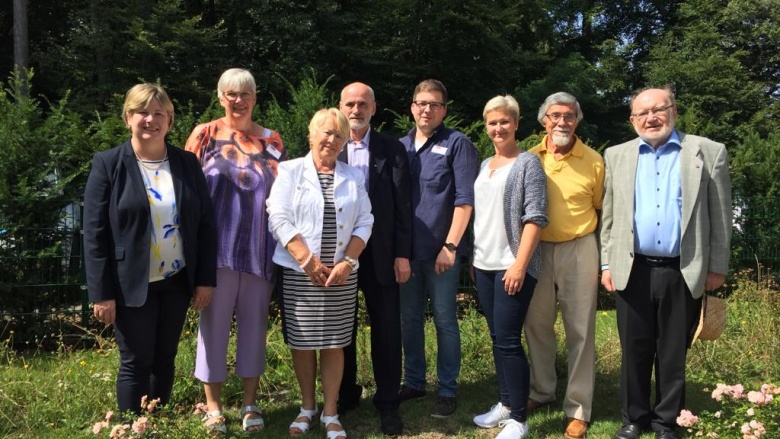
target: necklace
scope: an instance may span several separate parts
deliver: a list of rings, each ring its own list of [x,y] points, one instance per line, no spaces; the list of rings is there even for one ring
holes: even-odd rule
[[[168,160],[167,147],[165,151],[165,156],[160,160],[144,160],[139,157],[137,153],[134,152],[136,158],[139,163],[145,168],[151,171],[155,171],[159,170],[162,165]]]

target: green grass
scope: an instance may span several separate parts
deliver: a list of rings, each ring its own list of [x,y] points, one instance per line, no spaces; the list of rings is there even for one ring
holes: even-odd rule
[[[95,335],[99,348],[87,350],[70,350],[61,345],[58,352],[30,351],[18,353],[10,349],[11,340],[0,341],[0,438],[92,438],[91,426],[105,416],[106,411],[115,407],[114,378],[118,361],[118,353],[112,339]],[[776,341],[780,323],[780,297],[774,284],[750,282],[744,275],[729,301],[730,311],[725,333],[718,341],[697,343],[690,351],[688,365],[688,407],[695,412],[715,407],[708,394],[717,382],[757,387],[764,382],[780,382],[780,347]],[[488,409],[498,398],[487,327],[483,317],[467,306],[460,323],[463,355],[457,413],[444,421],[428,416],[435,397],[435,338],[432,322],[426,326],[429,396],[422,400],[406,402],[400,407],[407,437],[431,439],[449,436],[492,439],[499,431],[478,429],[471,421],[472,416]],[[265,412],[266,430],[258,437],[286,438],[288,425],[296,415],[300,403],[289,351],[282,341],[279,322],[271,323],[268,339],[267,370],[261,381],[259,404]],[[188,321],[177,358],[177,375],[172,406],[153,416],[156,431],[143,437],[205,438],[198,416],[191,414],[195,404],[204,400],[200,383],[192,377],[195,353],[196,317],[193,312]],[[620,426],[618,387],[620,351],[613,311],[599,311],[597,317],[597,374],[590,439],[610,438]],[[361,406],[341,418],[350,438],[379,438],[378,418],[370,400],[373,384],[368,348],[368,326],[359,330],[359,378],[366,388]],[[529,417],[533,439],[562,437],[565,418],[559,402],[545,407]],[[241,432],[237,411],[241,394],[240,381],[232,375],[224,387],[230,433],[228,437],[252,437]],[[555,367],[559,376],[558,401],[563,396],[566,368],[561,327],[558,323],[559,351]],[[320,438],[326,436],[318,425],[304,438]],[[652,439],[654,435],[646,434],[642,439]]]

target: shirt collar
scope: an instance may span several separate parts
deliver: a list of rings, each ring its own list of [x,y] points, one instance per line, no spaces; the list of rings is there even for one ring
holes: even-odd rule
[[[582,157],[584,154],[584,145],[577,135],[573,135],[574,139],[575,139],[574,144],[571,150],[567,153],[575,157]],[[549,152],[547,147],[547,143],[548,135],[545,135],[543,139],[542,139],[540,151]]]
[[[675,145],[679,148],[681,148],[681,143],[679,135],[676,129],[674,129],[665,143],[659,146],[658,150],[663,149],[670,145]],[[652,146],[640,138],[640,148],[645,147],[652,149],[654,149]]]
[[[367,148],[369,144],[371,131],[370,125],[366,133],[363,137],[361,141],[357,142],[355,141],[350,137],[347,142],[347,144],[354,147],[355,148]]]

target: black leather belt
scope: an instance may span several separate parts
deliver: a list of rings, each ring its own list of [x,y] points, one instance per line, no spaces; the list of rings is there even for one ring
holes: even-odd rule
[[[671,257],[649,256],[640,254],[636,254],[636,259],[648,265],[653,267],[674,266],[680,267],[680,257]]]

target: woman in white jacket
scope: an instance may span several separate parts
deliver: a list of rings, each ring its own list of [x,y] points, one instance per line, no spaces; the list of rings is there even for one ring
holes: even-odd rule
[[[318,412],[315,396],[316,365],[316,351],[319,350],[324,402],[321,420],[330,439],[347,437],[337,416],[337,400],[343,369],[343,347],[350,344],[356,304],[358,258],[371,234],[373,218],[362,172],[336,160],[349,135],[349,122],[336,108],[318,110],[309,124],[310,153],[301,158],[280,163],[277,178],[267,202],[269,217],[269,229],[278,243],[272,260],[283,267],[282,317],[285,341],[291,347],[294,366],[302,395],[302,405],[299,415],[290,426],[290,435],[305,434]]]

